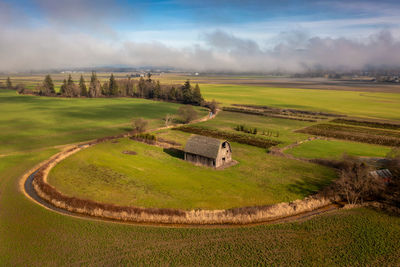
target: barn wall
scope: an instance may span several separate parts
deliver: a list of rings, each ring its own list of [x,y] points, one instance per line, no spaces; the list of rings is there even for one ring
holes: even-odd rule
[[[229,143],[226,143],[226,147],[224,148],[222,147],[222,143],[216,160],[216,167],[218,167],[228,163],[232,161],[232,151]],[[225,161],[223,161],[223,158],[225,158]]]
[[[185,160],[189,161],[197,165],[209,166],[212,167],[214,166],[213,161],[213,159],[212,159],[189,153],[185,153]]]

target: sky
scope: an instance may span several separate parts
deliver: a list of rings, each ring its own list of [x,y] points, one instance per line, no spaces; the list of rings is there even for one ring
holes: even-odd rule
[[[343,71],[363,69],[367,67],[390,68],[400,66],[400,1],[341,0],[291,0],[269,1],[209,0],[195,1],[173,0],[136,1],[120,0],[115,1],[97,0],[0,0],[0,72],[23,71],[106,66],[137,66],[171,67],[181,70],[208,72],[279,72],[296,73],[319,69]]]

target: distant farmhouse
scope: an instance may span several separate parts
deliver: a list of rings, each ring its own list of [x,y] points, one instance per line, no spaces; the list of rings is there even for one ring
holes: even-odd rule
[[[232,162],[232,150],[230,145],[228,141],[207,137],[195,135],[188,140],[184,150],[184,159],[198,165],[208,166],[218,168],[228,164]]]

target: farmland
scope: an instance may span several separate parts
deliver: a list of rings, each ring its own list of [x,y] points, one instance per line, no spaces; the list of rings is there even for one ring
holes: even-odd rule
[[[304,129],[299,130],[299,132],[328,137],[347,140],[356,141],[373,144],[383,145],[390,146],[400,146],[400,131],[387,130],[378,128],[368,128],[352,126],[344,125],[328,124],[324,123],[311,126]]]
[[[334,140],[313,140],[313,141],[302,144],[294,148],[287,150],[286,152],[296,157],[303,158],[319,158],[338,159],[345,153],[352,156],[379,157],[385,157],[388,152],[391,151],[389,147],[380,146],[368,144],[362,144],[354,142],[350,142]]]
[[[277,107],[330,112],[341,114],[350,114],[353,116],[358,116],[370,118],[376,118],[396,120],[400,120],[400,114],[397,109],[400,105],[400,94],[390,93],[368,92],[339,91],[331,90],[314,90],[302,89],[265,87],[259,86],[227,85],[201,84],[202,92],[206,99],[215,99],[226,105],[245,103],[245,104],[264,105]]]
[[[44,266],[49,265],[122,265],[147,264],[158,265],[168,263],[172,265],[292,265],[398,265],[400,221],[399,217],[363,208],[337,211],[313,218],[307,221],[276,225],[266,225],[238,228],[174,228],[128,225],[70,217],[47,210],[26,198],[18,189],[18,183],[22,174],[58,151],[57,146],[130,131],[130,120],[135,117],[146,117],[152,129],[163,125],[162,117],[167,113],[175,113],[179,105],[138,99],[119,98],[111,99],[77,99],[45,98],[16,95],[14,91],[0,91],[0,140],[1,144],[0,171],[0,262],[4,265]],[[389,93],[273,88],[245,85],[201,84],[202,93],[208,101],[214,98],[226,105],[239,103],[265,105],[331,112],[371,118],[399,119],[399,94]],[[308,138],[309,134],[293,132],[298,129],[311,126],[316,123],[223,112],[213,120],[197,124],[197,126],[235,132],[234,127],[238,124],[245,123],[249,126],[281,133],[276,139],[282,142],[282,146]],[[141,165],[146,159],[140,153],[149,150],[152,158],[157,158],[156,166],[171,161],[180,166],[187,164],[169,157],[157,148],[144,149],[148,146],[127,139],[115,144],[105,143],[93,148],[99,150],[99,157],[104,156],[105,164],[111,164],[115,160],[127,165],[138,156]],[[316,148],[308,148],[314,141],[304,144],[304,150],[297,153],[305,157],[325,157],[346,152],[366,156],[383,156],[389,148],[344,141],[331,145],[316,139]],[[267,155],[263,149],[233,144],[239,160],[245,158],[248,150],[255,155],[262,155],[273,171],[281,170],[291,174],[285,167],[296,166],[307,174],[307,167],[299,167],[296,162],[283,160]],[[184,144],[189,134],[172,130],[158,131],[157,136]],[[302,196],[316,189],[307,184],[304,192],[273,196],[270,203]],[[120,152],[125,143],[138,155],[125,155]],[[197,177],[210,170],[194,167]],[[248,196],[248,190],[242,201],[235,204],[244,204]],[[240,168],[240,164],[225,171],[230,172]],[[286,190],[277,186],[277,192],[285,194]],[[186,208],[199,206],[188,202]],[[214,205],[227,206],[222,200]],[[267,168],[265,176],[273,177],[274,173],[270,174]],[[74,156],[85,156],[85,150]],[[150,162],[145,168],[152,168]],[[154,205],[149,199],[147,205]],[[311,173],[309,177],[317,177]]]

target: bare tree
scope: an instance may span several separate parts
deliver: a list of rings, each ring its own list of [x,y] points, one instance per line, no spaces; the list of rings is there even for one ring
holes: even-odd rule
[[[145,132],[148,124],[148,122],[142,118],[136,118],[138,119],[134,119],[132,124],[133,128],[133,133],[141,133]]]
[[[369,166],[362,162],[361,162],[354,158],[348,157],[344,157],[344,163],[339,173],[340,175],[339,179],[335,182],[333,186],[333,190],[342,198],[346,200],[350,204],[354,204],[363,203],[365,199],[377,197],[383,190],[384,186],[384,181],[378,177],[373,177],[370,173],[371,170]]]
[[[217,102],[216,102],[214,98],[211,102],[208,102],[206,106],[210,109],[213,114],[216,114],[217,111],[219,106]]]
[[[181,106],[178,111],[178,113],[184,123],[188,123],[196,119],[198,115],[196,111],[194,110],[192,106],[186,105],[185,106]]]
[[[166,114],[164,121],[165,119],[165,126],[168,127],[172,121],[173,117],[171,114]]]

